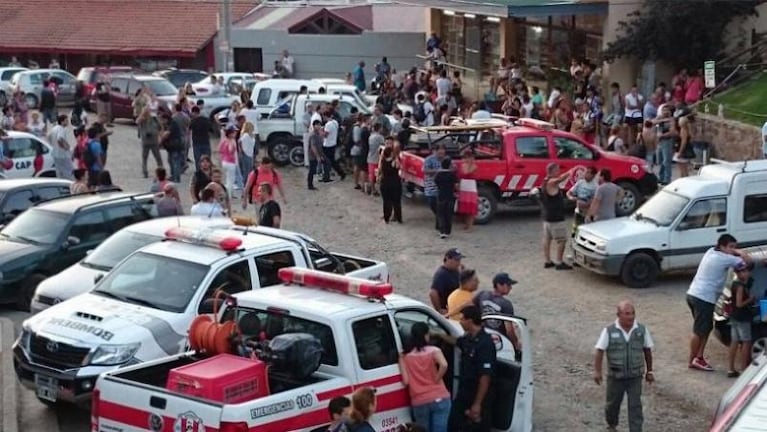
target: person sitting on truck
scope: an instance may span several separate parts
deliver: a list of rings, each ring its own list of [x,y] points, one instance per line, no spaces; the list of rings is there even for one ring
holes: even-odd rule
[[[407,352],[400,355],[399,362],[403,385],[407,387],[409,392],[414,420],[418,423],[426,426],[430,432],[446,432],[451,403],[450,394],[444,383],[443,378],[448,369],[448,363],[442,351],[437,347],[428,345],[429,333],[429,326],[424,322],[415,322],[410,329],[411,349]]]
[[[348,432],[348,423],[350,420],[350,415],[352,410],[351,406],[351,402],[346,396],[339,396],[334,398],[329,402],[328,409],[331,420],[331,423],[326,432]]]
[[[738,351],[740,351],[742,368],[744,370],[749,366],[751,359],[752,334],[751,334],[754,311],[755,298],[751,291],[754,280],[750,275],[754,264],[742,262],[736,265],[734,269],[736,277],[730,284],[730,301],[732,305],[732,310],[730,314],[731,339],[728,356],[729,370],[727,374],[728,378],[736,378],[741,375],[735,368],[735,361]]]
[[[375,389],[368,387],[364,387],[356,390],[352,396],[352,405],[351,420],[349,427],[349,432],[375,432],[376,430],[369,422],[375,411],[376,407],[376,400]]]

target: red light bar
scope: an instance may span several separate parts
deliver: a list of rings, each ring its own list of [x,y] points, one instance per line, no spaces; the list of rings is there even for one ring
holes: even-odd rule
[[[515,121],[518,125],[537,129],[545,131],[549,131],[554,129],[554,124],[545,121],[529,118],[521,118]]]
[[[391,284],[380,281],[376,281],[328,273],[308,269],[293,267],[279,269],[278,276],[282,281],[288,284],[292,283],[350,295],[356,295],[374,298],[382,298],[387,295],[393,293],[393,288]]]
[[[242,245],[242,240],[237,237],[229,236],[214,232],[210,230],[198,230],[182,227],[174,227],[169,229],[165,233],[166,239],[181,241],[196,244],[200,244],[218,248],[227,252],[236,250]]]

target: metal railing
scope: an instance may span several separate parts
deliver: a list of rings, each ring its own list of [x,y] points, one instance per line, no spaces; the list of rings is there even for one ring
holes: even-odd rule
[[[482,76],[481,72],[475,69],[474,69],[444,61],[435,60],[425,55],[416,55],[416,58],[425,61],[420,70],[425,70],[432,69],[433,64],[434,65],[447,67],[449,77],[452,77],[453,71],[460,71],[462,76],[462,83],[471,82],[474,92],[473,96],[475,101],[481,100],[483,96],[481,92]],[[467,96],[466,89],[464,85],[464,96]]]

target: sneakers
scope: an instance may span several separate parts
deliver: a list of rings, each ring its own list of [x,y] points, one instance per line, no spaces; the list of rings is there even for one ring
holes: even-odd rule
[[[553,262],[549,261],[544,263],[544,268],[547,269],[554,268],[556,266]]]
[[[571,270],[574,268],[564,262],[559,263],[561,264],[556,265],[556,270]]]
[[[688,367],[692,369],[697,369],[703,371],[714,371],[714,369],[704,358],[700,357],[697,357],[693,359],[693,360],[689,365]]]

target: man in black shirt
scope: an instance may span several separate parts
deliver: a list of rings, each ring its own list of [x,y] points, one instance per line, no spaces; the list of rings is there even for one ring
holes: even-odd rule
[[[263,203],[259,209],[258,225],[262,226],[276,228],[280,228],[281,222],[281,210],[279,204],[272,198],[272,186],[268,183],[262,183],[259,187],[258,192]]]
[[[447,157],[441,161],[441,169],[434,175],[434,182],[437,188],[437,220],[440,233],[440,238],[445,239],[451,235],[452,229],[452,221],[455,210],[455,196],[458,179],[452,165],[451,159]]]
[[[489,410],[493,399],[492,394],[491,383],[496,363],[496,350],[492,338],[483,328],[480,308],[475,305],[469,305],[462,308],[460,323],[465,332],[463,336],[457,338],[444,334],[435,333],[435,336],[442,338],[445,342],[454,345],[459,348],[461,353],[460,366],[460,380],[458,392],[453,401],[448,422],[448,432],[489,432],[491,428],[491,414]]]
[[[565,193],[559,186],[562,182],[569,178],[576,167],[562,173],[558,164],[550,162],[545,169],[547,174],[540,188],[540,198],[543,221],[544,238],[543,242],[544,258],[544,268],[555,268],[559,270],[572,270],[571,266],[564,262],[564,253],[567,240],[567,226],[565,222]],[[557,259],[560,263],[556,264],[551,260],[550,248],[552,240],[557,243]]]
[[[458,288],[460,284],[461,259],[464,257],[458,248],[451,248],[445,254],[442,265],[438,268],[434,274],[429,295],[433,308],[443,314],[447,314],[447,300],[450,294]]]
[[[195,168],[199,167],[200,159],[202,155],[211,155],[211,151],[210,134],[214,132],[213,124],[209,118],[200,114],[200,106],[193,106],[191,112],[192,117],[190,124],[193,153]]]
[[[40,95],[40,109],[42,113],[44,121],[54,126],[57,122],[56,101],[56,96],[50,86],[50,80],[43,80],[43,88]]]

